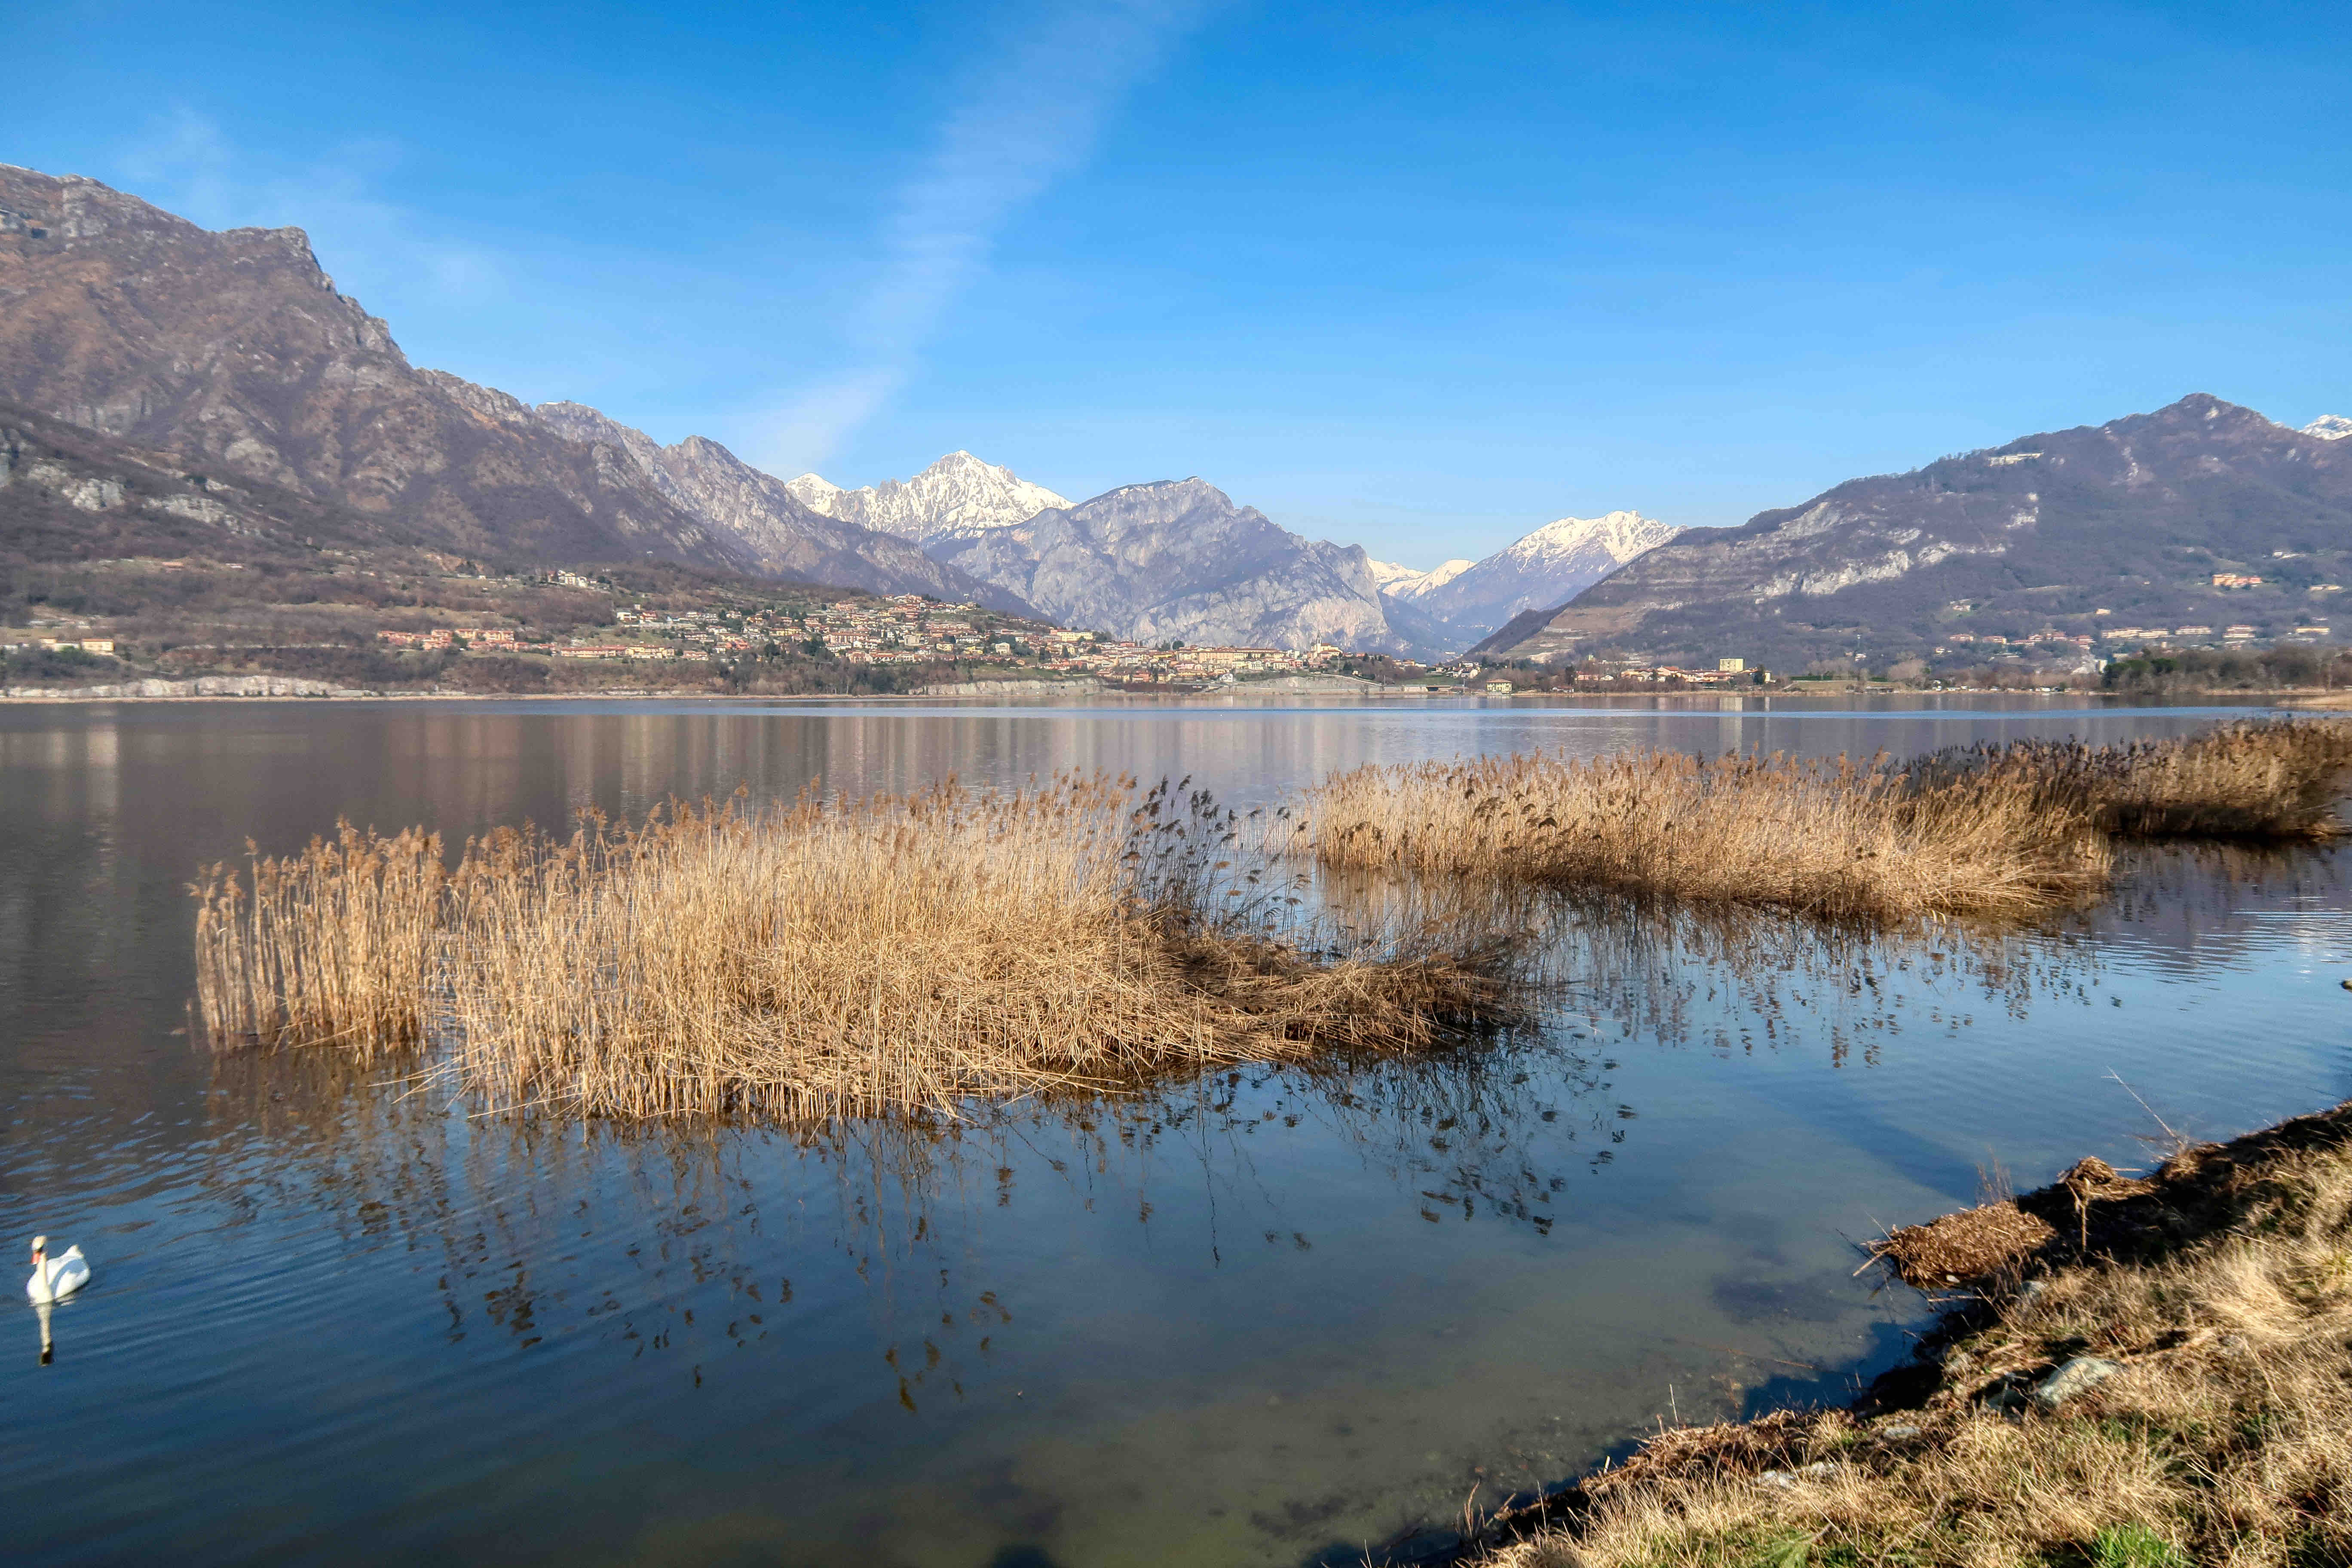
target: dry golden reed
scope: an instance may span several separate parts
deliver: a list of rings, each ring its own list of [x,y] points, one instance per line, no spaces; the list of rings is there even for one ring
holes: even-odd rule
[[[2105,889],[2113,868],[2113,837],[2193,834],[2311,838],[2332,834],[2334,785],[2352,756],[2352,725],[2290,721],[2231,724],[2195,737],[2105,748],[2039,742],[1941,753],[1907,765],[1730,753],[1712,761],[1648,750],[1581,761],[1531,754],[1454,762],[1368,766],[1338,775],[1313,791],[1296,817],[1279,823],[1273,846],[1339,868],[1391,868],[1781,907],[1830,917],[1901,919],[1925,915],[2020,916],[2081,900]]]
[[[2324,839],[2342,830],[2334,815],[2345,771],[2352,765],[2352,724],[2342,721],[2286,720],[2231,722],[2183,738],[2095,748],[2077,742],[2023,742],[1947,755],[1960,764],[2027,771],[2079,795],[2084,808],[2104,831],[2126,837],[2200,837],[2277,841]]]
[[[506,830],[471,843],[446,879],[431,838],[353,832],[283,860],[257,858],[247,878],[217,867],[197,889],[200,1005],[216,1042],[334,1040],[365,1051],[429,1041],[437,1070],[495,1107],[557,1106],[580,1114],[628,1118],[737,1112],[794,1120],[899,1109],[951,1117],[965,1099],[1113,1082],[1171,1066],[1297,1055],[1337,1045],[1408,1049],[1495,1005],[1499,986],[1475,957],[1424,948],[1335,959],[1277,940],[1255,916],[1265,896],[1232,855],[1235,822],[1202,795],[1076,777],[1011,794],[976,794],[950,784],[919,795],[758,809],[741,802],[670,810],[631,830],[586,817],[567,839]]]
[[[205,1023],[215,1037],[335,1039],[360,1052],[416,1045],[423,1037],[427,979],[437,947],[446,874],[439,837],[413,829],[386,837],[344,824],[333,840],[314,840],[303,854],[277,859],[253,855],[249,879],[215,865],[195,887],[198,990]]]
[[[2109,849],[2089,823],[2022,778],[1958,778],[1923,792],[1894,766],[1732,754],[1709,762],[1675,753],[1638,752],[1579,762],[1538,754],[1360,769],[1333,778],[1313,793],[1291,833],[1297,848],[1335,867],[1379,866],[1668,894],[1700,900],[1779,906],[1826,916],[1889,918],[1930,913],[2021,913],[2096,891],[2108,875]]]

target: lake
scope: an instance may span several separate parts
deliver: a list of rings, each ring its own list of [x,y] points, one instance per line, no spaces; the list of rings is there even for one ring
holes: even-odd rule
[[[606,1127],[493,1119],[310,1053],[215,1058],[189,1038],[191,876],[204,861],[295,847],[338,819],[465,834],[592,808],[631,816],[668,797],[1013,783],[1069,768],[1192,777],[1237,805],[1266,804],[1353,763],[1541,748],[1583,756],[1635,745],[1897,753],[2029,735],[2109,740],[2189,731],[2231,710],[2084,706],[2077,699],[1723,699],[1196,701],[1013,708],[593,702],[242,703],[0,707],[0,1236],[81,1244],[96,1279],[52,1314],[53,1360],[13,1283],[0,1494],[15,1554],[44,1563],[454,1561],[601,1563],[1272,1564],[1338,1563],[1580,1471],[1661,1421],[1716,1419],[1790,1399],[1839,1399],[1902,1356],[1927,1314],[1915,1293],[1854,1274],[1857,1240],[1975,1200],[1988,1181],[2034,1186],[2084,1152],[2145,1168],[2158,1123],[2220,1138],[2352,1096],[2352,907],[2335,852],[2145,851],[2111,902],[2023,935],[1838,936],[1789,920],[1678,917],[1602,900],[1560,906],[1539,1020],[1409,1060],[1222,1072],[1125,1098],[1017,1107],[932,1139],[889,1121],[817,1129]]]

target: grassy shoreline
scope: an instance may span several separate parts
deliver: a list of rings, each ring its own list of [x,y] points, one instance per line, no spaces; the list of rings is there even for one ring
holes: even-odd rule
[[[1494,1519],[1457,1561],[1497,1568],[1741,1568],[1753,1564],[1948,1564],[2184,1568],[2192,1563],[2305,1565],[2352,1559],[2352,1101],[2221,1144],[2184,1145],[2138,1180],[2086,1159],[2044,1188],[1893,1233],[1874,1256],[1950,1305],[1908,1363],[1884,1375],[1850,1408],[1783,1411],[1748,1422],[1662,1431],[1630,1457],[1541,1501]]]

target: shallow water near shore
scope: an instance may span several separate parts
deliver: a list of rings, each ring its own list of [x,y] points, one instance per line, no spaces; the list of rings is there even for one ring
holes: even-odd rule
[[[2222,1137],[2352,1095],[2352,901],[2337,853],[2143,852],[2113,902],[2025,936],[1841,937],[1784,920],[1679,917],[1601,900],[1557,910],[1549,964],[1559,987],[1536,1024],[1419,1059],[1229,1072],[1126,1099],[1018,1106],[940,1136],[872,1123],[824,1131],[515,1124],[300,1055],[215,1060],[186,1038],[191,874],[203,860],[296,847],[336,820],[465,833],[594,807],[627,816],[668,796],[1003,784],[1066,768],[1182,775],[1250,805],[1360,763],[1546,747],[1582,755],[1633,745],[1897,753],[2034,734],[2105,741],[2189,731],[2233,710],[2092,707],[2073,699],[1830,703],[1714,698],[1614,703],[1217,700],[1013,708],[656,703],[92,705],[0,710],[0,1237],[80,1243],[97,1277],[52,1315],[53,1364],[29,1306],[16,1314],[0,1494],[16,1550],[45,1562],[541,1561],[600,1563],[1187,1564],[1332,1563],[1583,1468],[1659,1419],[1708,1420],[1785,1397],[1838,1397],[1903,1354],[1923,1304],[1853,1273],[1855,1239],[1973,1200],[1988,1175],[2032,1186],[2082,1152],[2144,1166],[2153,1111],[2193,1136]]]

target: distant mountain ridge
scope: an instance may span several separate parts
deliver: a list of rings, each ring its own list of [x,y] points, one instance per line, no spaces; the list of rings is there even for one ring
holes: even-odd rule
[[[1066,507],[1069,500],[1051,489],[1019,479],[1005,468],[986,463],[960,449],[940,458],[907,481],[890,480],[856,489],[843,489],[814,473],[805,473],[783,484],[788,492],[814,511],[925,544],[943,534],[1016,524],[1049,509]]]
[[[1440,587],[1477,563],[1468,558],[1457,558],[1444,561],[1436,568],[1425,571],[1375,560],[1368,562],[1375,582],[1382,595],[1395,599],[1409,600],[1420,598]]]
[[[916,592],[955,602],[974,600],[1010,613],[1027,614],[1029,608],[1015,596],[934,561],[912,542],[808,508],[783,481],[744,462],[718,442],[696,435],[668,447],[592,408],[571,402],[552,402],[530,411],[541,423],[575,441],[625,452],[658,492],[682,510],[741,540],[763,573],[885,593]]]
[[[1632,510],[1613,510],[1595,519],[1565,517],[1544,525],[1483,560],[1435,572],[1410,591],[1415,608],[1439,621],[1464,644],[1474,643],[1527,609],[1560,605],[1631,561],[1676,536],[1680,530]]]
[[[1364,551],[1293,535],[1198,478],[1122,487],[1087,501],[1043,511],[1017,524],[971,528],[935,537],[927,548],[937,558],[1018,595],[1057,621],[1140,642],[1302,647],[1325,640],[1345,647],[1401,649],[1411,640],[1390,626]]]
[[[1849,480],[1799,506],[1762,512],[1739,528],[1690,531],[1641,556],[1562,605],[1522,613],[1479,646],[1478,652],[1559,660],[1609,655],[1701,659],[1729,654],[1786,665],[1826,658],[1929,656],[2049,630],[2084,636],[2119,627],[2246,625],[2273,636],[2324,619],[2352,563],[2352,443],[2278,425],[2252,411],[2199,393],[2152,413],[2026,437],[1901,473]]]
[[[2352,437],[2352,417],[2334,415],[2323,416],[2303,427],[2303,433],[2323,439],[2334,440]]]
[[[1538,606],[1559,605],[1628,562],[1674,537],[1678,529],[1630,510],[1616,510],[1593,519],[1563,517],[1537,529],[1482,560],[1454,559],[1429,572],[1377,561],[1369,563],[1381,593],[1398,606],[1407,606],[1420,639],[1462,647],[1478,641],[1520,613]]]

